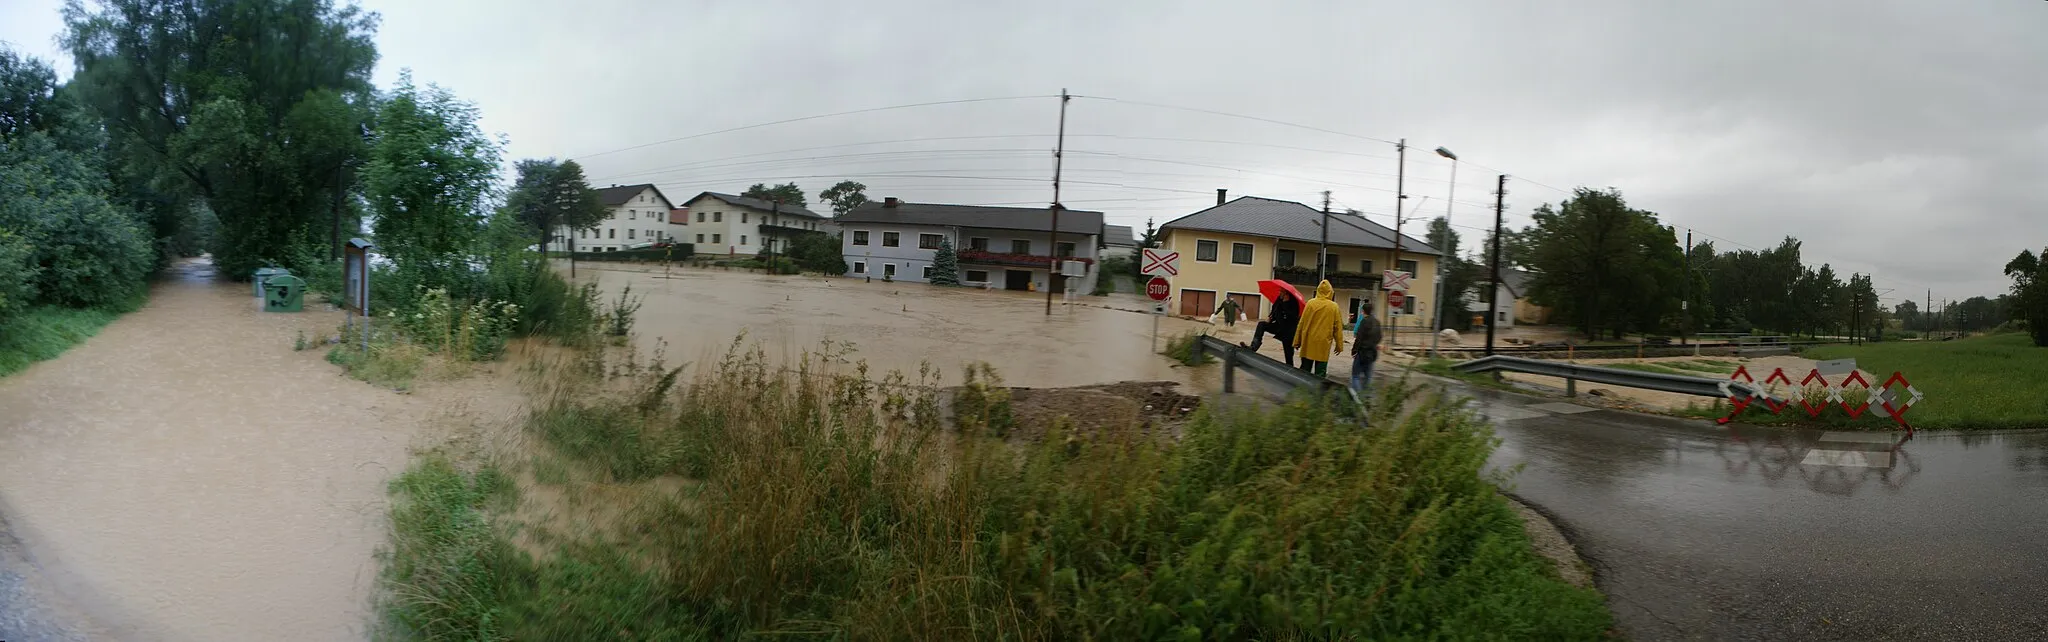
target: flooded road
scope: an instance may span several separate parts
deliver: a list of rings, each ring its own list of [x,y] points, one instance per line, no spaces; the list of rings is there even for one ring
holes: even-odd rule
[[[9,533],[0,533],[0,600],[0,627],[14,621],[22,629],[3,639],[258,640],[360,640],[366,636],[376,548],[384,542],[385,480],[406,466],[408,446],[424,424],[449,411],[344,377],[322,358],[324,350],[292,351],[297,331],[316,337],[333,332],[338,313],[261,314],[247,284],[215,284],[205,262],[189,262],[154,287],[151,302],[60,357],[0,381],[0,518],[20,546],[8,551]]]
[[[823,341],[850,342],[876,378],[894,369],[915,377],[921,362],[930,362],[951,383],[958,383],[962,365],[983,360],[995,366],[1008,385],[1028,387],[1070,386],[1125,381],[1169,380],[1204,389],[1212,387],[1218,368],[1185,369],[1155,355],[1150,345],[1153,320],[1146,314],[1094,307],[1105,303],[1102,297],[1079,297],[1080,305],[1062,306],[1056,298],[1052,316],[1046,316],[1044,294],[970,289],[828,277],[774,276],[736,271],[677,268],[666,274],[658,267],[583,264],[578,266],[578,281],[595,280],[611,298],[629,283],[634,293],[647,295],[634,326],[644,352],[664,340],[670,364],[712,358],[723,353],[737,334],[745,330],[749,341],[761,343],[773,359],[817,349]],[[1205,328],[1205,324],[1167,317],[1160,322],[1160,346],[1174,333]]]
[[[1458,393],[1475,397],[1474,408],[1495,422],[1503,443],[1491,460],[1496,467],[1524,466],[1512,479],[1513,493],[1544,510],[1567,532],[1594,568],[1622,632],[1630,639],[1708,639],[1857,640],[1896,639],[2048,640],[2048,544],[2039,531],[2048,521],[2048,432],[1903,434],[1736,427],[1599,409],[1455,385]]]

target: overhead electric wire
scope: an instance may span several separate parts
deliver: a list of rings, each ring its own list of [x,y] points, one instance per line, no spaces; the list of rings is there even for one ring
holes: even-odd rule
[[[923,102],[853,110],[785,119],[722,129],[593,153],[573,156],[568,158],[579,160],[643,148],[733,132],[791,123],[857,114],[911,108],[957,104],[1044,98],[1058,98],[1058,95],[1028,95],[1024,96],[992,97]]]

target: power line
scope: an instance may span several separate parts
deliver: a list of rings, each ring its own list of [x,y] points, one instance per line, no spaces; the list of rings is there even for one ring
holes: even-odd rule
[[[569,157],[579,160],[616,153],[732,132],[812,120],[857,114],[910,108],[957,104],[1059,97],[1048,95],[1031,95],[1025,96],[991,97],[915,103],[863,109],[800,117],[741,126],[711,131],[605,151]]]
[[[1141,101],[1104,97],[1087,97],[1075,96],[1079,98],[1089,98],[1128,104],[1238,118],[1298,128],[1313,131],[1367,140],[1393,145],[1396,141],[1327,129],[1279,120],[1199,108],[1187,107]]]

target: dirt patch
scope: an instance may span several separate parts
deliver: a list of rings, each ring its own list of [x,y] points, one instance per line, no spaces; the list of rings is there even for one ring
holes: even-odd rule
[[[1177,429],[1203,403],[1200,397],[1183,393],[1178,383],[1169,381],[1128,381],[1115,383],[1063,388],[1010,388],[1012,414],[1017,421],[1016,436],[1027,439],[1040,439],[1057,421],[1066,420],[1080,434],[1098,434],[1112,430],[1137,430],[1142,434],[1156,435],[1177,434]]]

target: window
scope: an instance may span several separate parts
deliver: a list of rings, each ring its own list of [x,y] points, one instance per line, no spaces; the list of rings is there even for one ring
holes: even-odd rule
[[[1372,260],[1362,260],[1360,264],[1360,272],[1363,274],[1370,275],[1374,275],[1374,265]]]
[[[722,243],[722,235],[714,233],[712,236],[712,243]]]
[[[1325,263],[1322,264],[1330,267],[1328,269],[1337,270],[1341,265],[1341,256],[1331,253],[1325,256]]]
[[[749,222],[749,213],[745,212],[742,212],[742,224],[745,224]]]
[[[1401,260],[1397,262],[1397,270],[1408,273],[1412,275],[1418,274],[1418,262],[1411,260]]]
[[[1076,247],[1074,243],[1068,242],[1062,242],[1057,244],[1056,248],[1057,256],[1062,258],[1075,256]]]
[[[869,231],[853,231],[853,239],[852,244],[856,246],[864,246],[869,245]]]
[[[627,239],[630,240],[634,239],[635,237],[636,230],[632,229],[627,230]]]
[[[1031,253],[1031,242],[1028,240],[1012,240],[1011,245],[1011,253],[1016,254],[1027,255]]]
[[[976,251],[988,251],[990,239],[985,237],[975,237],[970,239],[969,245],[968,249]]]
[[[637,210],[629,210],[629,220],[637,220]]]
[[[616,239],[616,235],[617,229],[608,229],[607,232],[608,238]]]
[[[883,273],[885,279],[892,279],[896,273],[896,269],[897,265],[893,263],[885,263],[883,267],[884,268]]]
[[[1198,240],[1197,245],[1197,253],[1196,260],[1200,262],[1216,262],[1218,257],[1218,242],[1211,240]]]
[[[856,274],[865,274],[867,271],[865,262],[855,261],[853,264],[852,272]]]
[[[927,281],[931,280],[933,276],[933,266],[928,265],[922,267],[922,278]]]
[[[706,218],[706,212],[696,212],[696,222],[701,223],[705,222]]]
[[[748,244],[748,236],[743,234],[740,237],[739,245],[744,245]]]
[[[1295,254],[1294,250],[1288,249],[1278,249],[1276,252],[1276,267],[1291,267],[1295,265]]]
[[[1505,323],[1509,320],[1507,319],[1508,313],[1503,311],[1498,313],[1498,323]]]
[[[650,215],[653,219],[659,222],[663,221],[664,219],[663,215],[659,211],[655,212],[651,212]]]
[[[983,283],[988,282],[988,272],[979,270],[966,271],[966,281],[970,282]]]
[[[882,247],[898,247],[900,242],[900,233],[896,232],[883,232]]]
[[[722,222],[722,212],[713,212],[713,222]]]
[[[695,238],[697,243],[705,243],[705,234],[697,234]]]
[[[919,249],[938,249],[942,243],[943,236],[939,234],[919,234]]]
[[[1232,263],[1240,265],[1251,265],[1253,262],[1253,253],[1254,249],[1252,244],[1244,243],[1233,243]]]

